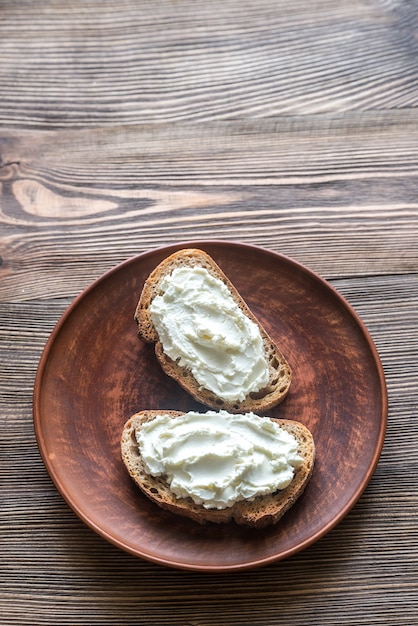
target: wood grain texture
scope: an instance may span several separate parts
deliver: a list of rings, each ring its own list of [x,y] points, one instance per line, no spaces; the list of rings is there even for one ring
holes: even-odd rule
[[[74,295],[107,269],[138,252],[185,239],[216,238],[254,242],[296,258],[327,277],[411,272],[418,267],[417,227],[418,127],[412,113],[380,114],[356,114],[320,119],[308,117],[298,121],[285,119],[264,122],[210,124],[203,126],[135,127],[86,131],[60,131],[17,134],[13,132],[4,133],[0,178],[3,189],[0,213],[3,231],[0,291],[8,298],[24,300],[42,293],[43,297]],[[49,261],[63,259],[54,265],[52,281]]]
[[[222,623],[242,626],[403,625],[417,623],[418,585],[417,395],[418,355],[418,56],[416,4],[399,0],[312,1],[165,0],[75,1],[0,0],[0,607],[0,623],[7,625],[103,624],[212,626]],[[170,243],[203,237],[258,244],[298,259],[327,278],[356,309],[372,334],[385,368],[389,394],[389,424],[381,459],[370,485],[349,515],[321,541],[290,559],[253,572],[207,575],[169,570],[127,555],[97,536],[79,520],[58,495],[40,459],[32,424],[32,391],[39,358],[53,326],[76,295],[103,272],[137,253]]]
[[[305,0],[244,2],[215,0],[209,4],[201,0],[192,3],[187,0],[148,2],[121,1],[116,5],[108,0],[97,3],[92,0],[78,4],[50,1],[42,5],[26,0],[17,12],[13,2],[3,0],[0,28],[1,81],[3,88],[0,104],[0,122],[26,127],[66,127],[186,121],[203,122],[223,119],[254,118],[339,111],[408,108],[416,105],[418,96],[416,66],[418,46],[414,33],[418,24],[415,3],[377,0],[336,3],[329,0],[316,0],[308,4]]]

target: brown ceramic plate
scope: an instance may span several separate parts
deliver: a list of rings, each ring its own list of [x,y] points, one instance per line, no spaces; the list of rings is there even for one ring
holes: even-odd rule
[[[178,568],[207,571],[238,570],[268,564],[291,555],[313,543],[335,526],[355,504],[372,476],[382,448],[387,418],[387,399],[384,376],[376,349],[364,325],[346,301],[323,279],[291,259],[255,246],[219,241],[199,241],[158,249],[128,260],[99,278],[72,303],[53,331],[41,357],[34,390],[34,421],[39,448],[47,469],[58,490],[80,518],[104,538],[128,552],[150,561]],[[143,344],[137,337],[133,316],[144,279],[164,257],[184,246],[203,248],[217,261],[287,357],[293,369],[292,387],[285,401],[268,415],[301,421],[310,428],[316,441],[317,457],[314,474],[303,496],[277,525],[260,531],[229,524],[205,527],[163,511],[145,498],[132,482],[121,461],[119,444],[123,424],[135,412],[146,409],[206,410],[163,373],[155,359],[152,346]]]

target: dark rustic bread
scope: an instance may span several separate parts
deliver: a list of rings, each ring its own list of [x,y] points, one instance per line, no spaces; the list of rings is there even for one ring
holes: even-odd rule
[[[135,433],[144,423],[153,419],[160,414],[168,415],[173,419],[183,414],[176,411],[154,411],[137,412],[126,423],[123,430],[121,441],[121,452],[123,461],[132,479],[145,495],[163,509],[192,519],[201,524],[209,522],[218,523],[224,523],[234,521],[238,524],[259,528],[276,523],[303,493],[313,471],[315,456],[315,446],[311,432],[302,424],[294,421],[272,418],[279,426],[293,435],[299,443],[298,454],[303,458],[303,462],[295,471],[295,475],[291,483],[284,489],[269,495],[258,496],[253,501],[241,501],[226,509],[207,509],[200,505],[194,503],[191,498],[178,498],[171,492],[168,484],[163,477],[154,477],[147,473],[141,457]]]
[[[290,366],[280,350],[250,310],[236,289],[211,257],[203,251],[198,249],[182,249],[163,260],[150,275],[144,285],[135,313],[135,319],[138,324],[138,335],[143,341],[155,343],[155,353],[164,372],[175,380],[199,402],[213,409],[223,409],[232,413],[263,412],[282,402],[288,393],[292,374]],[[181,366],[166,355],[150,316],[149,309],[152,299],[160,293],[160,281],[177,267],[184,266],[191,267],[198,266],[205,268],[210,274],[223,281],[228,288],[234,300],[246,316],[258,325],[262,338],[266,357],[269,367],[269,383],[265,388],[250,394],[242,401],[230,401],[220,398],[210,390],[202,388],[189,370]]]

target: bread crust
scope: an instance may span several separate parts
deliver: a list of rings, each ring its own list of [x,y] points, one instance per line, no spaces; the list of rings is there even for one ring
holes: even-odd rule
[[[140,452],[135,433],[145,423],[162,414],[167,415],[174,419],[184,413],[176,411],[160,411],[152,410],[135,413],[126,423],[123,429],[121,440],[121,451],[122,459],[132,479],[144,494],[161,508],[171,512],[191,519],[201,524],[235,522],[240,525],[260,528],[277,523],[303,493],[312,475],[315,458],[315,446],[312,434],[307,427],[296,421],[273,418],[269,418],[294,436],[299,443],[298,452],[304,460],[296,470],[292,482],[284,489],[271,494],[257,497],[251,501],[241,501],[226,509],[207,509],[200,505],[194,503],[191,498],[177,498],[171,491],[166,481],[161,477],[154,477],[147,473]]]
[[[231,413],[260,412],[266,411],[282,402],[288,394],[291,381],[292,373],[290,366],[283,354],[251,311],[235,287],[212,258],[206,253],[199,249],[190,248],[178,251],[168,257],[157,266],[145,281],[134,316],[138,326],[138,336],[147,343],[155,343],[155,354],[164,372],[179,383],[196,401],[216,410],[223,409]],[[199,266],[205,268],[210,274],[223,281],[237,304],[246,316],[259,326],[263,342],[264,350],[269,367],[269,383],[265,388],[248,395],[241,401],[228,401],[219,397],[211,391],[202,387],[194,377],[189,369],[181,366],[166,355],[150,316],[149,309],[152,301],[160,292],[160,284],[164,277],[172,272],[175,267],[191,267]]]

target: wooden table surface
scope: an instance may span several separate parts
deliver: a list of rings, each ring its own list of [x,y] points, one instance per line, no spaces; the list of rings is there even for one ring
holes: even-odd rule
[[[218,624],[303,626],[307,624],[392,625],[418,624],[418,384],[418,4],[399,0],[292,0],[213,0],[65,1],[0,0],[0,341],[1,499],[0,624],[87,624],[208,626]],[[380,461],[367,489],[349,514],[317,543],[289,558],[256,570],[207,574],[164,567],[121,551],[86,526],[58,494],[41,460],[33,429],[32,398],[35,375],[44,346],[58,319],[75,297],[96,278],[125,259],[160,246],[193,239],[216,239],[252,243],[289,256],[320,274],[347,299],[365,323],[377,347],[386,376],[389,399],[388,430]]]

